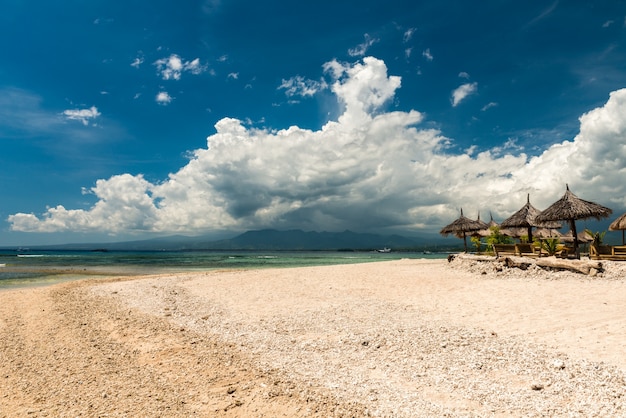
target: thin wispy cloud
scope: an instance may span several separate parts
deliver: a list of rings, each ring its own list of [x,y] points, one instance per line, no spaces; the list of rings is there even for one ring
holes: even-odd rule
[[[508,153],[513,153],[513,152],[517,154],[521,153],[524,149],[524,147],[518,144],[518,138],[508,138],[502,146],[498,146],[494,147],[490,150],[493,155],[498,156],[506,155]]]
[[[109,24],[113,23],[115,19],[111,18],[96,18],[93,22],[94,25]]]
[[[525,27],[528,27],[534,25],[540,21],[545,19],[551,15],[557,7],[559,3],[559,0],[556,0],[551,4],[538,15],[525,25]]]
[[[430,47],[422,52],[422,56],[428,61],[433,61],[434,58],[430,50]]]
[[[455,89],[452,93],[451,102],[453,107],[457,106],[464,100],[469,96],[476,93],[478,85],[475,81],[472,83],[467,83],[462,85]]]
[[[329,87],[323,79],[319,81],[307,79],[299,75],[288,79],[283,79],[281,85],[277,88],[280,90],[285,90],[286,96],[291,97],[295,96],[308,97],[315,95],[320,91]]]
[[[144,58],[142,57],[138,57],[134,59],[130,65],[133,67],[138,68],[143,64],[144,60]]]
[[[201,3],[201,8],[204,14],[212,14],[214,13],[218,10],[221,5],[221,0],[203,0]]]
[[[492,108],[498,106],[498,103],[494,102],[489,102],[489,103],[482,107],[481,110],[482,112],[487,111],[487,110]]]
[[[62,113],[48,111],[42,107],[42,97],[26,90],[14,88],[0,88],[0,135],[4,138],[26,138],[37,135],[46,134],[63,129],[64,119]]]
[[[405,43],[409,42],[412,38],[416,30],[415,28],[410,28],[406,30],[403,35],[403,42]]]
[[[348,49],[348,54],[353,57],[364,56],[367,52],[370,47],[379,40],[375,38],[372,38],[369,34],[365,34],[364,37],[365,38],[364,42],[358,45],[354,48]]]

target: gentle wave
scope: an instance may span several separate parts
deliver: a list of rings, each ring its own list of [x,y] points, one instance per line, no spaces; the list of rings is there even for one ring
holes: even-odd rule
[[[48,283],[57,279],[61,281],[96,276],[138,275],[176,272],[233,269],[279,268],[360,263],[407,258],[445,258],[447,254],[357,252],[237,251],[185,251],[121,252],[57,251],[33,252],[0,254],[0,264],[6,264],[0,271],[0,288],[31,285],[38,282]]]

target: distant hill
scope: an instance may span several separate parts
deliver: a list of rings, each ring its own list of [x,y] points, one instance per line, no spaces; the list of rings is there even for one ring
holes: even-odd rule
[[[347,230],[343,232],[306,232],[298,230],[281,231],[269,229],[265,230],[249,231],[231,239],[212,242],[213,249],[233,249],[252,250],[256,249],[279,250],[361,250],[387,248],[412,248],[418,246],[417,241],[398,235],[390,235],[386,236],[374,234],[358,233]]]
[[[342,232],[323,232],[295,230],[281,231],[270,229],[248,231],[229,239],[213,240],[205,236],[191,237],[179,235],[143,240],[107,243],[70,244],[45,246],[31,246],[32,249],[62,250],[105,251],[153,251],[158,250],[173,251],[196,250],[281,250],[304,251],[327,250],[373,250],[385,248],[409,250],[424,250],[444,246],[448,247],[455,244],[441,239],[411,238],[399,235],[384,235],[365,233],[359,233],[347,230]]]

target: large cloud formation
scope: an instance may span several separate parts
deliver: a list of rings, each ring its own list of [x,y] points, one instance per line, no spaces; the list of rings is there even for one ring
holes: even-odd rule
[[[325,65],[325,70],[333,79],[332,89],[343,109],[341,116],[315,132],[294,126],[283,130],[249,129],[236,119],[224,118],[215,124],[216,133],[208,137],[207,147],[194,151],[187,165],[160,183],[150,183],[140,175],[123,174],[100,180],[87,192],[95,195],[98,201],[88,210],[68,210],[62,206],[50,208],[42,216],[20,213],[8,217],[14,231],[99,231],[111,233],[132,232],[200,232],[212,230],[241,230],[267,227],[324,230],[373,230],[435,231],[458,215],[458,208],[463,207],[467,214],[490,211],[497,217],[506,217],[523,205],[529,192],[536,207],[543,208],[563,194],[566,182],[581,197],[620,207],[626,206],[626,183],[622,181],[626,167],[626,89],[613,92],[605,105],[580,117],[580,133],[573,139],[550,147],[538,156],[503,154],[496,149],[474,154],[470,151],[460,154],[449,153],[450,140],[434,129],[418,128],[424,116],[418,111],[384,111],[385,107],[401,84],[400,78],[388,75],[385,63],[371,56],[351,65],[333,61]]]

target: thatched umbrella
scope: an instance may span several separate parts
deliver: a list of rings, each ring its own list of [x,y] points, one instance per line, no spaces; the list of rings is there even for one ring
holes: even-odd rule
[[[609,229],[610,231],[614,231],[621,230],[622,232],[622,245],[626,244],[625,240],[624,231],[625,229],[626,231],[626,213],[625,213],[619,217],[614,221],[610,224]]]
[[[575,220],[593,218],[599,219],[608,217],[612,212],[612,210],[596,203],[584,200],[579,198],[570,191],[568,185],[566,185],[566,191],[564,196],[541,213],[536,218],[536,222],[546,222],[562,220],[569,222],[574,240],[574,249],[576,253],[576,257],[580,259],[580,254],[578,248],[578,236],[576,230]]]
[[[559,239],[563,237],[563,233],[562,235],[557,229],[545,228],[537,228],[539,229],[535,230],[534,236],[540,239],[544,239],[557,238]]]
[[[493,219],[493,217],[490,213],[490,222],[485,224],[485,228],[474,232],[471,234],[474,236],[486,237],[490,236],[492,233],[491,227],[497,227],[498,225]],[[481,222],[482,222],[480,219],[480,215],[479,215],[477,220]]]
[[[584,231],[577,234],[577,239],[579,243],[587,243],[592,242],[594,238],[590,234],[585,231]],[[560,237],[561,241],[566,242],[573,242],[574,240],[573,234],[571,230],[564,234]]]
[[[446,236],[450,234],[454,234],[460,238],[462,237],[464,242],[464,247],[466,253],[467,251],[466,236],[468,232],[473,232],[488,228],[487,227],[487,224],[479,220],[473,220],[468,218],[463,215],[462,208],[460,217],[450,224],[441,229],[440,234]]]
[[[561,224],[557,222],[537,222],[536,218],[541,212],[530,204],[529,193],[527,196],[527,202],[523,207],[510,217],[505,220],[500,224],[501,228],[526,228],[528,242],[532,243],[533,239],[532,234],[532,227],[539,227],[553,229],[557,229],[561,227]]]

